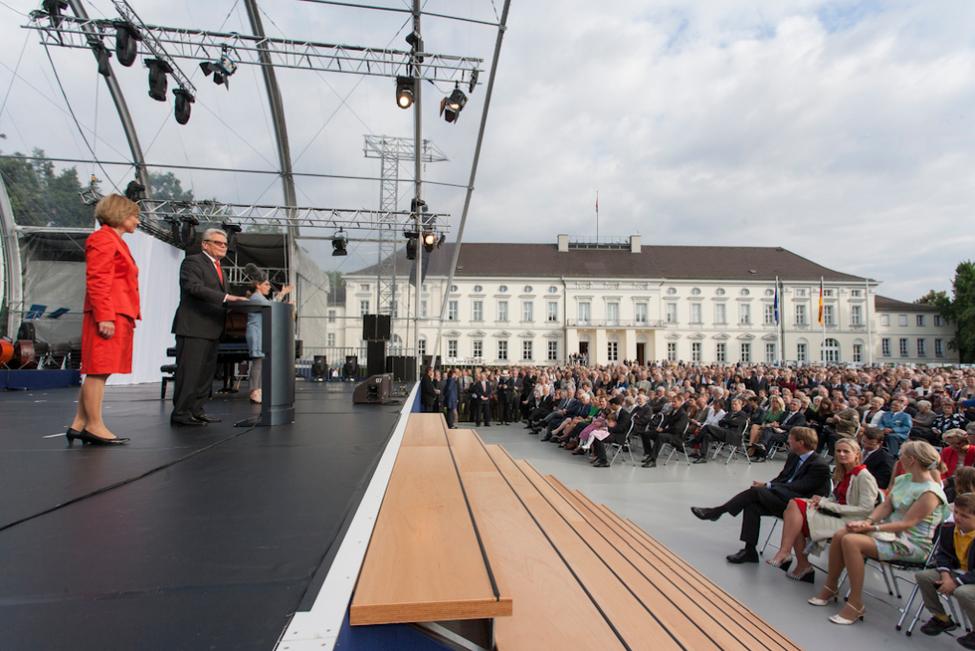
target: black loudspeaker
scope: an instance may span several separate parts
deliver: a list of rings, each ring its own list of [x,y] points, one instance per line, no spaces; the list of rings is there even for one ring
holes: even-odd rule
[[[383,373],[370,376],[369,378],[355,387],[353,394],[353,400],[354,404],[386,404],[390,402],[390,396],[392,389],[392,375]]]
[[[358,373],[358,357],[355,355],[348,355],[343,366],[343,376],[347,379],[355,377]]]
[[[387,314],[368,314],[363,316],[363,332],[362,339],[369,341],[389,341],[391,338],[391,317]]]
[[[311,377],[313,380],[320,381],[326,379],[327,377],[328,368],[326,356],[320,355],[315,355],[313,361],[311,368]]]
[[[386,341],[367,341],[367,375],[379,375],[385,373],[386,357]]]
[[[435,359],[430,355],[423,355],[423,369],[430,367],[434,368],[436,370],[441,369],[442,361],[439,355]]]
[[[415,358],[411,356],[388,356],[386,359],[386,373],[391,373],[395,380],[406,382],[416,382]]]

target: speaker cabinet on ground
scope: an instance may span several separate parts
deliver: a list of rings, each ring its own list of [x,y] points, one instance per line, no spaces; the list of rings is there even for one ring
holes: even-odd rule
[[[416,381],[415,357],[409,356],[388,356],[386,359],[385,371],[392,374],[395,380],[405,382],[412,382]]]
[[[390,396],[392,389],[392,376],[389,374],[379,374],[371,376],[363,382],[356,385],[353,394],[353,400],[354,404],[384,404],[390,402]]]

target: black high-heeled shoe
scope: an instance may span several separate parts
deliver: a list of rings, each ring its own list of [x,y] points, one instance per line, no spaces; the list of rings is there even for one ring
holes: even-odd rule
[[[113,446],[123,445],[129,442],[130,439],[125,437],[119,437],[108,439],[97,436],[85,429],[80,432],[79,437],[83,443],[94,445]]]
[[[76,439],[81,439],[82,437],[81,432],[70,427],[68,427],[65,434],[66,440],[69,447],[73,445],[73,441]]]

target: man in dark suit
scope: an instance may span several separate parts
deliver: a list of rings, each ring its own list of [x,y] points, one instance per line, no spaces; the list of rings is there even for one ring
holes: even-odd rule
[[[789,431],[794,427],[801,427],[806,425],[805,415],[802,409],[801,400],[793,399],[789,401],[788,410],[780,422],[771,422],[760,429],[757,439],[753,441],[749,451],[754,461],[764,461],[770,448],[774,445],[784,444],[787,440]]]
[[[895,460],[884,445],[884,432],[878,428],[868,426],[864,428],[859,438],[862,450],[862,461],[868,470],[875,478],[879,487],[883,490],[889,486],[894,466]]]
[[[689,420],[682,396],[679,394],[672,399],[670,411],[664,417],[660,425],[653,431],[640,433],[645,453],[642,462],[642,467],[656,467],[656,460],[664,444],[668,443],[680,451],[685,444],[684,435],[688,427]]]
[[[698,519],[715,521],[726,513],[734,516],[743,513],[740,538],[745,544],[743,549],[727,557],[728,562],[737,564],[749,562],[758,563],[757,546],[762,515],[769,515],[781,518],[790,499],[798,497],[808,498],[814,495],[827,495],[829,491],[829,465],[825,458],[815,452],[818,442],[815,431],[807,427],[795,427],[790,432],[788,440],[790,454],[781,473],[769,482],[754,482],[750,488],[736,495],[721,506],[710,508],[692,507],[691,511]]]
[[[421,380],[420,392],[422,409],[424,413],[433,413],[435,410],[435,404],[440,392],[435,383],[434,378],[434,372],[432,367],[427,367]]]
[[[620,444],[627,443],[626,438],[630,428],[632,415],[628,409],[633,407],[633,399],[628,397],[623,405],[617,403],[618,409],[607,418],[609,436],[606,441]],[[592,446],[596,456],[593,466],[601,468],[609,466],[605,442],[597,439],[593,441]]]
[[[486,372],[481,372],[479,380],[472,385],[471,390],[472,405],[476,405],[473,416],[477,426],[480,426],[481,418],[483,417],[485,427],[489,427],[490,423],[491,399],[493,395],[493,385],[488,381]]]
[[[224,273],[219,262],[227,253],[228,240],[223,230],[210,228],[203,233],[202,253],[185,256],[180,268],[180,302],[173,321],[172,331],[176,336],[176,368],[171,424],[179,426],[201,426],[221,419],[205,414],[204,405],[209,396],[216,369],[218,344],[224,330],[226,315],[225,302],[247,301],[247,298],[227,294]]]
[[[742,399],[734,398],[730,404],[730,410],[724,417],[720,419],[717,425],[706,425],[701,428],[698,433],[689,443],[700,445],[699,456],[694,463],[706,463],[708,459],[708,450],[710,441],[713,440],[720,444],[726,444],[735,446],[740,445],[742,436],[749,418],[748,414],[743,409],[743,403]]]

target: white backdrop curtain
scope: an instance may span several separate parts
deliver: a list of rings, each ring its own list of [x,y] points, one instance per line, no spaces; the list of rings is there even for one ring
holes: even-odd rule
[[[174,314],[179,302],[179,268],[184,256],[183,251],[142,232],[138,231],[124,237],[139,268],[139,280],[142,320],[137,323],[135,332],[132,373],[127,375],[114,375],[109,378],[109,384],[118,385],[158,382],[161,377],[160,366],[175,361],[166,357],[166,348],[175,346],[175,337],[170,333]]]

